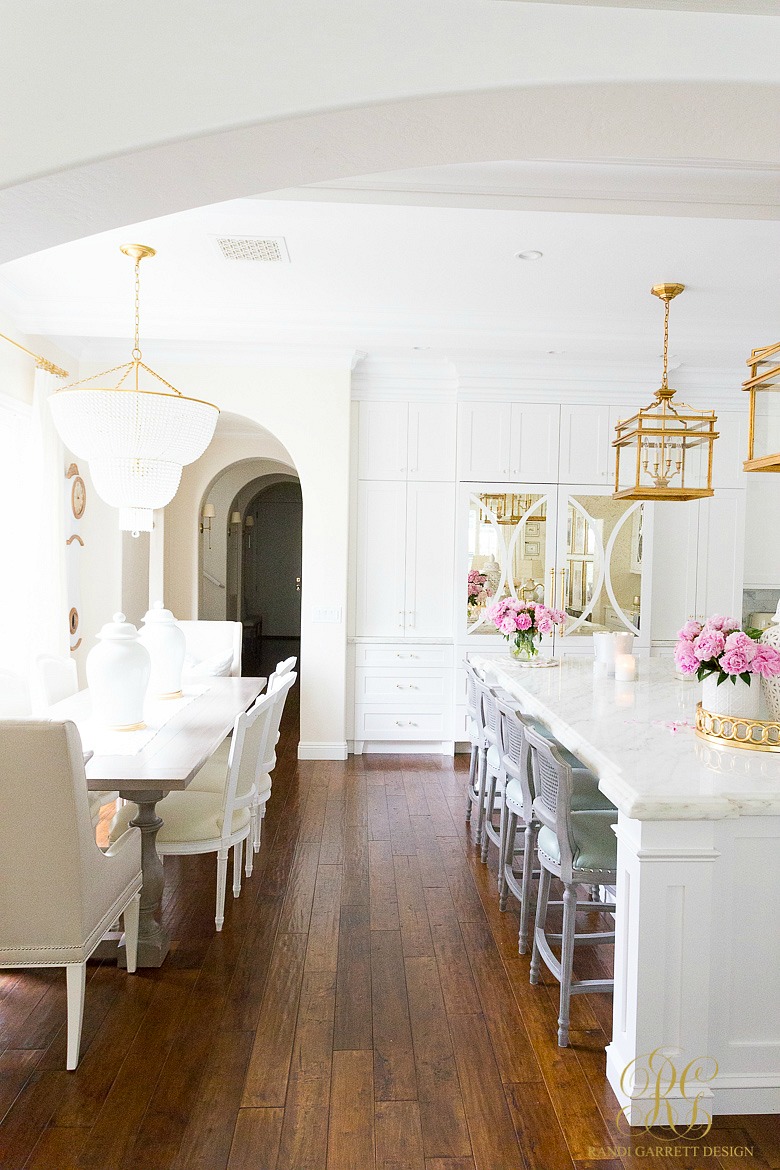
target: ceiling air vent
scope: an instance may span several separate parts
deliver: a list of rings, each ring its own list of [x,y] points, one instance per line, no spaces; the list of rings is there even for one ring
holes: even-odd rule
[[[228,260],[239,261],[285,263],[289,262],[289,255],[284,237],[266,238],[236,237],[217,237],[216,242],[223,257]]]

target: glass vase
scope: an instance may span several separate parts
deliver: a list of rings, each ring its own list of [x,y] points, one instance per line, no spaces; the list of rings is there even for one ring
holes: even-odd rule
[[[525,641],[519,643],[515,641],[510,641],[509,646],[510,654],[515,661],[522,662],[531,662],[538,656],[538,646],[534,643],[529,644]]]

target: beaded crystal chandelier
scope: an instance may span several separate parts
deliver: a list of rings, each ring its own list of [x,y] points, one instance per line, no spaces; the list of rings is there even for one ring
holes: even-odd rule
[[[683,403],[673,402],[676,391],[668,386],[668,326],[670,301],[684,291],[684,284],[668,283],[653,286],[650,292],[664,302],[664,336],[662,385],[655,393],[655,401],[629,418],[618,422],[613,446],[616,454],[614,498],[632,500],[690,500],[713,495],[712,480],[713,444],[718,437],[715,412],[697,410]]]
[[[139,337],[140,260],[156,255],[154,249],[140,244],[121,245],[121,251],[135,261],[135,322],[134,345],[130,361],[57,390],[49,400],[55,424],[64,444],[77,456],[87,460],[96,492],[108,504],[119,509],[119,527],[137,533],[153,529],[153,512],[169,503],[178,489],[183,466],[193,462],[205,451],[213,436],[219,412],[215,405],[185,396],[142,361]],[[87,385],[110,375],[119,375],[112,388]],[[155,380],[161,388],[141,389],[141,372]]]

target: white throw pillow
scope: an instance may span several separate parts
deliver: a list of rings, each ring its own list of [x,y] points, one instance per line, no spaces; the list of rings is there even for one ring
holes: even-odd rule
[[[233,661],[233,651],[229,650],[202,660],[198,660],[189,655],[185,657],[183,672],[183,679],[188,682],[208,677],[224,677],[230,675]]]

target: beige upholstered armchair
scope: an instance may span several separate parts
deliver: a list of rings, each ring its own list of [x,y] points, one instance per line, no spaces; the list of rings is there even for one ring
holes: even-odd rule
[[[131,827],[105,854],[97,847],[91,823],[80,736],[73,722],[0,720],[0,967],[64,966],[66,970],[68,1023],[67,1069],[75,1069],[78,1063],[86,976],[86,962],[103,936],[120,915],[124,915],[127,965],[130,972],[135,970],[137,947],[140,891],[142,881],[140,830]]]

